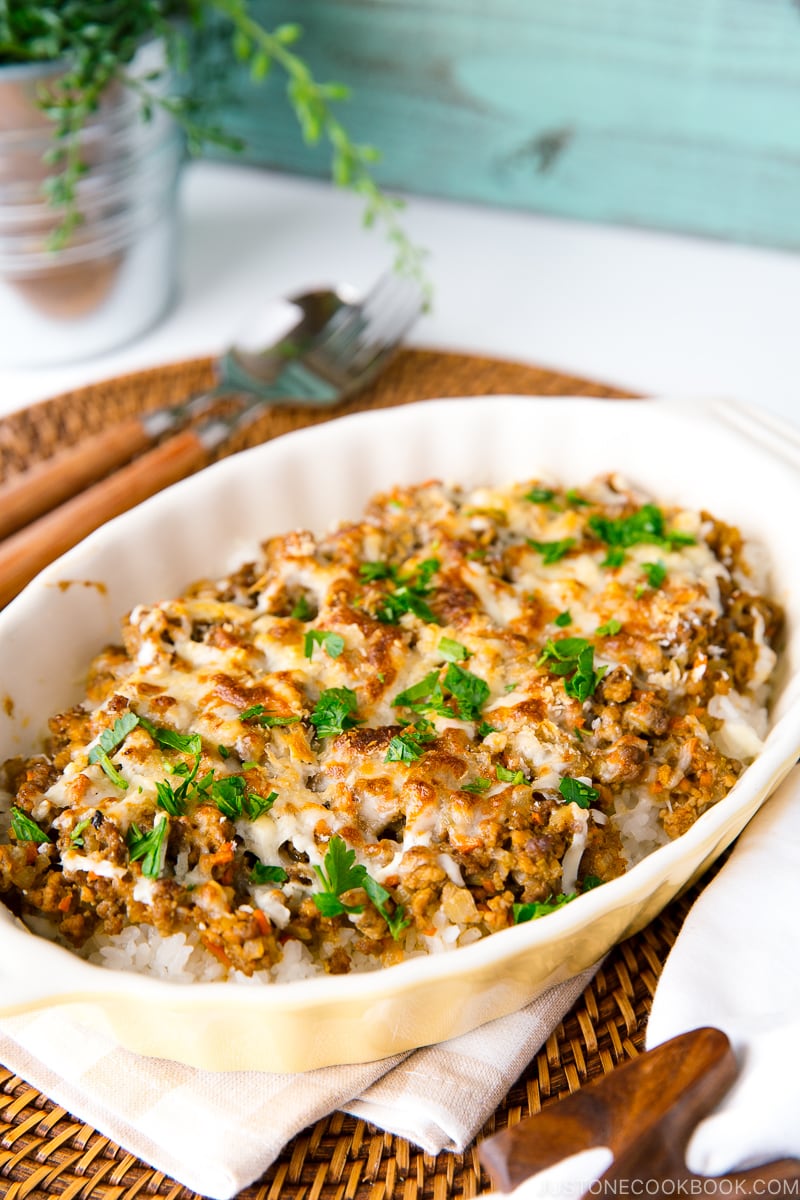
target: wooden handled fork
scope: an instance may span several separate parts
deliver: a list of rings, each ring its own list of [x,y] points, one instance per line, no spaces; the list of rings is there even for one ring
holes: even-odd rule
[[[195,426],[183,429],[133,461],[0,543],[0,606],[6,603],[41,569],[100,525],[200,467],[227,439],[271,405],[293,405],[322,408],[333,407],[371,382],[382,370],[420,312],[424,297],[415,281],[389,275],[381,278],[364,299],[356,303],[340,302],[325,323],[298,348],[294,345],[284,347],[282,365],[255,385],[255,367],[242,349],[225,367],[224,382],[216,393],[238,391],[250,397],[235,413],[210,417]],[[153,436],[146,417],[141,419],[146,444]],[[151,419],[162,419],[174,410],[157,410]],[[0,512],[4,512],[7,499],[0,492]],[[126,431],[139,447],[135,432],[126,427]],[[191,403],[205,403],[206,395]]]

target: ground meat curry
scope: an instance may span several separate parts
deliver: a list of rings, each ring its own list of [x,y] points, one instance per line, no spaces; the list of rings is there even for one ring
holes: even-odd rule
[[[435,481],[377,496],[361,519],[320,538],[302,530],[268,540],[258,557],[225,579],[198,581],[179,598],[132,610],[123,624],[121,645],[106,648],[92,664],[84,701],[52,719],[46,754],[5,765],[0,816],[0,896],[33,927],[94,956],[133,926],[165,939],[176,934],[215,964],[217,973],[278,978],[289,947],[314,969],[340,973],[461,944],[540,916],[620,874],[647,852],[684,832],[705,810],[725,796],[760,747],[781,616],[740,533],[707,514],[660,505],[611,475],[574,490],[541,481],[467,491]]]

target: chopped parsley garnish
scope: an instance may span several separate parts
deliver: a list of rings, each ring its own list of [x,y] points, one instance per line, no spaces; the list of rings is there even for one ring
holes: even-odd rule
[[[123,790],[127,789],[128,785],[127,781],[123,778],[111,761],[107,753],[96,747],[90,752],[90,761],[99,765],[115,786]]]
[[[345,913],[358,913],[363,911],[363,905],[346,905],[340,898],[341,894],[355,888],[360,888],[366,869],[360,865],[355,865],[355,851],[347,848],[346,844],[340,836],[334,835],[330,840],[324,859],[324,866],[314,865],[313,869],[322,886],[322,892],[313,894],[313,899],[318,910],[325,916],[333,916]]]
[[[478,777],[463,786],[461,790],[475,794],[480,794],[486,791],[491,787],[492,781],[484,777]]]
[[[219,754],[221,758],[225,759],[230,758],[231,752],[224,744],[220,744],[217,748]]]
[[[268,712],[262,704],[255,704],[239,714],[239,720],[244,721],[251,721],[269,728],[274,727],[287,726],[301,721],[300,715],[282,716]]]
[[[11,811],[12,820],[11,829],[18,841],[40,844],[49,843],[51,839],[30,816],[16,806],[12,806]]]
[[[155,818],[152,830],[144,834],[135,823],[131,824],[126,838],[131,862],[142,860],[142,873],[148,878],[159,878],[164,868],[167,847],[165,838],[168,828],[168,817],[163,813],[158,813]]]
[[[565,803],[576,803],[580,808],[588,809],[593,801],[599,798],[598,790],[576,778],[566,776],[561,779],[559,786],[559,791]]]
[[[515,785],[521,785],[527,782],[524,774],[522,770],[513,771],[501,765],[496,765],[496,777],[498,781],[505,782]]]
[[[558,614],[554,620],[555,625],[562,628],[569,626],[572,622],[572,618],[571,614],[567,609]]]
[[[550,505],[555,498],[555,490],[545,487],[536,486],[524,495],[524,499],[537,504],[545,504]]]
[[[490,734],[498,731],[496,727],[485,721],[482,721],[478,726],[476,732],[478,737],[484,738]]]
[[[361,564],[359,571],[361,578],[368,582],[384,579],[393,585],[392,590],[384,593],[379,600],[374,616],[386,624],[397,624],[404,614],[411,613],[428,623],[439,624],[438,620],[425,599],[432,592],[431,579],[441,566],[439,559],[432,558],[423,561],[409,575],[401,575],[395,565],[384,562],[371,562]]]
[[[545,665],[551,674],[564,677],[564,687],[566,693],[582,702],[592,695],[608,667],[594,668],[594,647],[584,638],[563,638],[557,641],[548,640],[536,665]]]
[[[664,514],[655,504],[646,504],[627,517],[611,518],[596,514],[590,515],[587,525],[595,536],[615,551],[614,562],[610,561],[611,551],[603,565],[620,566],[625,558],[624,550],[636,544],[651,543],[672,550],[675,546],[694,544],[696,540],[692,535],[678,531],[668,531],[665,526]]]
[[[88,760],[90,764],[97,764],[119,789],[127,789],[128,783],[120,774],[111,761],[109,755],[120,746],[130,732],[140,723],[140,719],[135,713],[128,711],[122,716],[116,719],[112,727],[105,730],[99,736],[97,745],[90,750]]]
[[[175,765],[172,771],[173,777],[180,778],[181,782],[176,787],[168,780],[159,781],[155,783],[157,802],[157,806],[172,816],[182,816],[186,810],[186,803],[190,795],[213,777],[213,770],[206,775],[204,779],[195,784],[202,755],[202,740],[199,734],[184,735],[172,730],[157,727],[147,720],[140,718],[140,722],[157,744],[164,748],[170,748],[194,756],[191,766],[183,761]]]
[[[161,748],[170,748],[195,756],[202,754],[202,742],[199,734],[184,735],[173,730],[154,726],[150,722],[139,718],[140,722]]]
[[[103,731],[98,740],[98,746],[109,753],[116,749],[133,729],[140,723],[140,719],[133,711],[128,711],[122,716],[116,719],[112,727]]]
[[[345,646],[344,640],[340,634],[330,631],[317,629],[306,632],[304,639],[304,653],[306,658],[312,659],[315,644],[323,646],[328,656],[335,659],[341,655]]]
[[[647,562],[642,564],[642,568],[647,580],[647,585],[638,585],[634,591],[635,598],[639,598],[644,592],[647,586],[653,589],[659,589],[665,581],[667,576],[667,568],[663,562],[659,561],[655,562]]]
[[[415,712],[422,713],[434,712],[448,716],[453,715],[446,705],[440,677],[440,671],[437,667],[416,683],[397,695],[392,702],[394,707],[406,707]]]
[[[92,820],[92,816],[87,816],[79,821],[74,827],[70,834],[70,841],[72,845],[79,848],[84,846],[84,840],[82,836],[87,827],[91,826]]]
[[[347,848],[346,843],[338,834],[330,839],[324,860],[324,866],[314,865],[313,869],[322,886],[322,891],[313,894],[313,900],[317,908],[323,916],[331,917],[345,913],[357,914],[363,912],[363,905],[347,905],[340,898],[342,894],[356,888],[362,888],[386,922],[392,936],[396,941],[409,922],[400,905],[396,905],[391,913],[386,905],[391,898],[391,894],[369,875],[365,867],[355,863],[355,851]]]
[[[310,620],[314,614],[312,609],[305,595],[301,594],[290,612],[290,618],[304,622]]]
[[[418,713],[434,713],[452,717],[453,713],[446,703],[445,691],[449,692],[450,696],[456,703],[456,715],[462,720],[476,720],[490,693],[489,685],[478,676],[451,662],[441,679],[439,669],[433,670],[421,680],[396,696],[392,703],[396,707],[406,707]]]
[[[388,762],[412,762],[417,760],[423,752],[419,744],[409,734],[392,736],[384,761]]]
[[[358,700],[355,691],[346,687],[325,690],[321,693],[314,710],[309,719],[314,726],[318,737],[336,736],[360,723],[353,715],[358,708]]]
[[[538,660],[537,665],[547,664],[551,673],[558,675],[566,675],[575,669],[575,664],[580,654],[591,648],[591,644],[586,639],[578,637],[569,637],[556,640],[548,639],[544,648]]]
[[[173,816],[180,816],[185,813],[188,788],[183,785],[189,782],[185,779],[176,790],[169,781],[157,781],[155,785],[157,800],[157,806]]]
[[[474,720],[479,717],[481,709],[490,696],[490,687],[484,680],[454,663],[450,663],[444,675],[443,686],[450,691],[457,704],[458,716],[464,720]]]
[[[436,735],[432,725],[429,721],[423,719],[391,739],[384,762],[414,762],[424,753],[423,744],[433,741]]]
[[[259,861],[254,864],[250,874],[250,882],[257,886],[272,883],[283,883],[288,879],[288,875],[283,867],[275,865],[267,865]]]
[[[371,582],[385,579],[396,580],[398,572],[396,566],[384,561],[373,561],[362,563],[359,568],[359,574],[362,579],[367,582]]]
[[[387,903],[392,899],[390,892],[370,876],[365,869],[363,880],[361,885],[370,900],[386,922],[392,937],[396,942],[399,938],[401,933],[410,923],[410,918],[406,917],[402,905],[395,903],[393,910],[389,910]]]
[[[577,490],[571,487],[565,494],[565,498],[568,503],[574,507],[585,507],[591,503],[581,496]]]
[[[578,655],[577,666],[574,674],[564,680],[564,685],[566,694],[584,703],[594,692],[603,676],[609,669],[605,666],[594,670],[593,655],[593,647]]]
[[[620,632],[622,626],[620,621],[612,617],[609,621],[598,627],[595,631],[595,635],[600,637],[609,636],[613,636]]]
[[[551,565],[561,560],[576,543],[576,538],[567,537],[556,541],[538,541],[528,538],[526,543],[542,555],[543,565]]]
[[[653,542],[660,544],[665,536],[664,516],[661,510],[654,504],[646,504],[629,516],[612,518],[595,513],[589,517],[587,525],[600,541],[613,546],[629,547],[635,544]]]
[[[242,817],[246,817],[254,821],[271,809],[277,797],[277,792],[271,792],[267,797],[263,797],[249,788],[243,776],[231,775],[208,781],[207,794],[223,815],[234,821]]]
[[[561,893],[547,901],[527,903],[515,903],[512,910],[515,925],[534,920],[557,910],[576,898],[576,893],[565,894]]]
[[[271,809],[278,795],[275,791],[270,792],[268,796],[264,797],[257,793],[248,791],[245,801],[245,807],[248,815],[251,821],[255,821]]]
[[[447,661],[454,662],[461,662],[465,661],[471,656],[466,646],[457,641],[447,637],[441,637],[438,647],[438,650]]]
[[[602,885],[605,882],[599,877],[592,874],[587,874],[581,882],[581,889],[583,893]]]
[[[199,734],[184,734],[168,728],[156,726],[152,721],[129,711],[101,734],[95,747],[90,751],[89,762],[98,764],[119,788],[127,789],[128,785],[111,762],[109,756],[139,724],[159,747],[178,751],[192,756],[193,763],[179,762],[172,769],[172,776],[182,781],[175,787],[168,779],[155,783],[157,806],[172,816],[182,816],[186,809],[186,802],[190,795],[206,788],[213,779],[214,773],[212,769],[201,781],[195,782],[202,755],[202,740]],[[230,750],[220,745],[217,750],[223,758],[230,756]],[[82,822],[73,832],[72,837],[80,833],[85,826]],[[83,844],[76,840],[75,845]]]
[[[601,563],[601,567],[614,568],[619,568],[625,563],[625,550],[621,547],[611,547],[605,558]]]

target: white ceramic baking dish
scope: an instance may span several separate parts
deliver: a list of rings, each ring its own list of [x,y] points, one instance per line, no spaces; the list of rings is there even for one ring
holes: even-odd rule
[[[348,417],[295,433],[219,463],[108,524],[41,574],[0,616],[0,759],[40,748],[48,717],[79,699],[87,663],[104,644],[118,639],[118,618],[135,604],[178,594],[193,578],[226,573],[264,538],[297,526],[321,531],[338,520],[356,517],[374,490],[435,477],[468,484],[509,482],[547,473],[575,487],[602,471],[617,470],[662,501],[707,509],[764,544],[772,560],[773,594],[787,608],[788,630],[769,736],[764,750],[726,799],[704,814],[687,834],[653,854],[631,871],[541,920],[503,931],[468,947],[367,974],[329,977],[263,987],[228,984],[180,985],[94,966],[30,933],[0,904],[0,1014],[66,1005],[105,1027],[130,1049],[214,1069],[302,1070],[337,1063],[369,1060],[448,1038],[521,1006],[548,987],[591,963],[617,941],[644,926],[728,845],[796,760],[800,747],[800,563],[796,529],[800,503],[800,439],[764,416],[723,403],[493,397],[429,402]]]

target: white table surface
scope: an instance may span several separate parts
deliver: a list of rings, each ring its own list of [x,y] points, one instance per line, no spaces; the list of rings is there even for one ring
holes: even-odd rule
[[[429,272],[435,288],[434,309],[417,324],[410,341],[419,345],[501,355],[582,374],[650,394],[734,397],[800,424],[800,255],[636,230],[586,225],[527,214],[411,197],[403,219],[414,238],[429,248]],[[151,365],[217,352],[233,337],[248,307],[273,297],[341,279],[365,288],[391,259],[381,233],[362,230],[360,201],[323,183],[237,166],[195,163],[185,170],[181,197],[184,216],[180,293],[172,310],[154,330],[126,347],[82,363],[57,368],[0,370],[0,414],[76,386]]]

